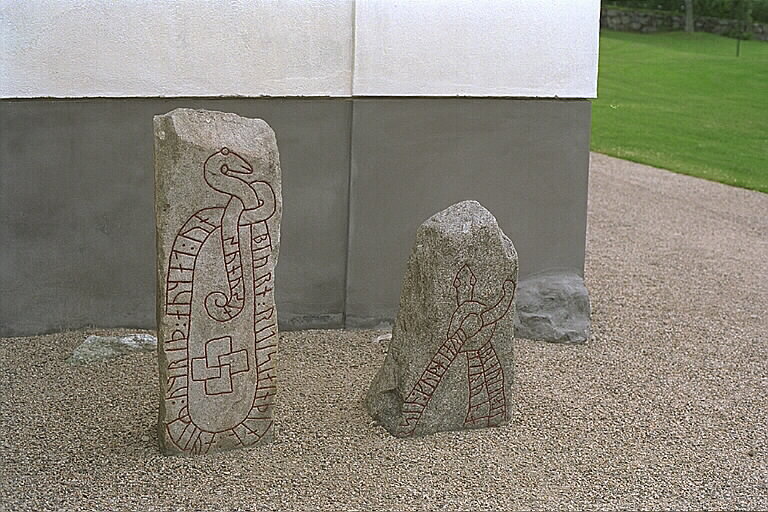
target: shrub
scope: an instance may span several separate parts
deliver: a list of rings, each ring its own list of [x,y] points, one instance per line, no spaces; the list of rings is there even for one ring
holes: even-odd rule
[[[693,0],[694,16],[702,16],[729,19],[745,19],[751,5],[751,19],[757,22],[768,22],[768,0]],[[614,6],[637,9],[669,11],[683,13],[685,12],[685,4],[683,0],[602,0],[603,7]]]

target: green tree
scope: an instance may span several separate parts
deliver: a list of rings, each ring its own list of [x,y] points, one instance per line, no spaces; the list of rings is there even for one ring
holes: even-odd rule
[[[750,39],[752,36],[752,18],[753,0],[734,0],[733,5],[733,17],[740,22],[738,32],[734,36],[740,39]]]
[[[693,4],[693,0],[685,0],[685,30],[688,34],[694,32],[694,25]]]

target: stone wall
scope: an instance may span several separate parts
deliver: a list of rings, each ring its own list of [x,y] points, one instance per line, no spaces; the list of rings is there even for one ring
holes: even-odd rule
[[[684,30],[684,16],[662,11],[635,11],[607,8],[601,12],[600,23],[601,28],[623,31],[643,32],[647,33],[661,31]],[[707,17],[696,17],[695,22],[695,31],[724,35],[739,30],[739,21]],[[768,41],[768,24],[753,23],[752,31],[754,39]]]

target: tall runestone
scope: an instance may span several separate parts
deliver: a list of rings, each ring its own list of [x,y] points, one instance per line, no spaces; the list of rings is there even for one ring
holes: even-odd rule
[[[441,431],[500,426],[510,419],[513,371],[514,299],[518,273],[517,254],[511,241],[500,229],[494,216],[476,201],[464,201],[435,214],[418,228],[402,286],[399,309],[388,353],[364,400],[369,413],[392,434],[399,437],[417,436]]]
[[[277,315],[274,297],[274,270],[278,259],[282,210],[280,158],[274,133],[266,122],[227,113],[179,109],[154,118],[157,251],[157,308],[160,391],[159,437],[162,450],[168,454],[202,454],[258,445],[270,441],[273,434],[273,406],[276,390],[276,359],[278,343]]]

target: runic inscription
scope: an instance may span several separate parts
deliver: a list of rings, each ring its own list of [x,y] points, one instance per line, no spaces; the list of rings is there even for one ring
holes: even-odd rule
[[[500,298],[491,307],[474,298],[476,277],[469,265],[465,264],[458,271],[452,284],[455,291],[456,307],[450,319],[445,340],[440,346],[413,387],[403,405],[401,422],[399,426],[398,436],[411,436],[444,376],[459,355],[464,354],[467,364],[468,407],[464,422],[466,427],[485,427],[498,425],[506,420],[506,399],[504,389],[504,375],[492,339],[498,322],[508,314],[514,295],[515,283],[512,278],[505,280]]]
[[[201,160],[200,188],[209,190],[212,206],[199,209],[182,222],[170,246],[165,277],[162,313],[159,329],[161,340],[161,374],[164,399],[161,408],[161,432],[166,452],[198,454],[256,445],[270,433],[273,425],[272,405],[276,391],[277,315],[274,304],[273,276],[276,254],[273,233],[279,226],[279,197],[261,169],[255,169],[247,158],[228,146],[221,146]]]

